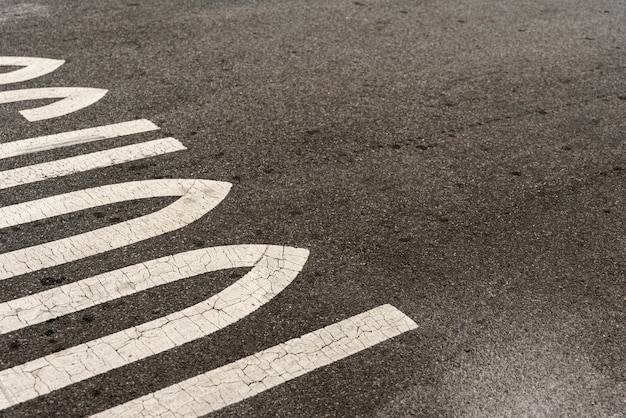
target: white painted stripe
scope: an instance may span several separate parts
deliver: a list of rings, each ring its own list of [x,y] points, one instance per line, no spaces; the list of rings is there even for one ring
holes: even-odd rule
[[[156,140],[144,142],[78,156],[13,169],[0,172],[0,190],[49,179],[110,166],[187,149],[184,145],[174,138],[164,138]]]
[[[381,342],[417,328],[415,322],[391,305],[384,305],[262,351],[234,362],[99,413],[92,416],[97,418],[124,417],[196,417],[207,414],[251,397],[290,380],[369,348]]]
[[[131,121],[97,127],[37,137],[6,143],[0,144],[0,159],[4,159],[21,155],[92,142],[122,136],[130,135],[159,129],[159,127],[150,121],[145,119]]]
[[[8,56],[2,56],[0,59],[0,66],[18,66],[25,67],[16,70],[0,74],[0,85],[22,82],[42,76],[55,70],[65,62],[64,60],[49,59],[43,58],[22,57]]]
[[[4,409],[95,376],[165,351],[213,333],[235,322],[258,309],[283,290],[297,275],[308,258],[308,250],[270,245],[264,246],[247,246],[245,250],[253,252],[257,259],[252,270],[233,284],[205,301],[161,318],[52,354],[0,372],[0,409]],[[197,259],[194,254],[183,256],[188,265],[207,263]],[[174,266],[165,264],[162,268],[166,271]]]
[[[143,195],[160,195],[152,188],[159,187],[168,188],[167,194],[180,195],[179,199],[159,211],[117,224],[58,240],[2,254],[0,254],[0,280],[74,261],[142,241],[183,227],[193,222],[214,208],[229,192],[231,184],[207,180],[177,180],[162,180],[161,182],[145,181],[145,187],[154,190]],[[135,182],[127,188],[126,182],[112,187],[120,187],[109,193],[122,195],[111,199],[119,201],[132,200],[132,193],[138,189]],[[46,215],[46,208],[41,211]]]
[[[74,112],[91,105],[101,99],[108,91],[104,89],[76,87],[51,87],[49,88],[40,88],[16,90],[0,92],[0,104],[31,100],[48,99],[58,98],[62,100],[40,107],[19,111],[27,120],[32,122],[61,116]]]
[[[53,289],[0,304],[0,335],[10,332],[120,298],[151,288],[201,274],[225,269],[243,267],[253,267],[259,260],[268,246],[262,245],[235,245],[206,248],[172,255],[101,274]]]

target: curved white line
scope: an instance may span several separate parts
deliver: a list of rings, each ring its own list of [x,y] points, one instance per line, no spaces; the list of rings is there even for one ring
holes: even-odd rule
[[[0,409],[4,409],[84,380],[165,351],[213,333],[245,317],[269,301],[291,283],[302,268],[308,256],[308,250],[278,246],[269,245],[265,246],[231,246],[236,254],[241,248],[255,255],[241,255],[245,258],[257,256],[253,269],[233,284],[205,301],[182,310],[160,318],[23,364],[0,372]],[[195,261],[201,269],[188,272],[202,271],[202,266],[211,266],[210,262],[198,260],[192,252],[179,255],[183,261],[182,268],[188,268]],[[241,265],[235,262],[230,265]]]
[[[25,67],[16,70],[0,74],[0,85],[22,82],[39,77],[54,71],[64,63],[64,60],[28,57],[2,56],[0,59],[0,66],[18,66]]]
[[[170,195],[182,197],[166,207],[153,213],[106,227],[54,241],[6,253],[0,255],[0,280],[67,263],[122,247],[179,229],[195,221],[214,208],[228,193],[231,187],[230,183],[207,180],[149,180],[141,182],[148,190],[140,197]],[[110,202],[132,200],[136,197],[128,193],[138,190],[137,183],[120,183],[97,190],[95,195],[102,202]],[[42,219],[53,213],[64,213],[59,204],[66,195],[56,196],[57,202],[52,210],[41,207],[41,203],[50,202],[49,198],[23,204],[31,212],[41,211],[40,215],[31,215],[31,219]],[[88,202],[71,202],[70,208],[84,208],[98,206],[100,202],[93,202],[89,207]],[[20,222],[13,206],[10,211],[14,214],[9,223]],[[78,192],[78,196],[84,198],[88,195]]]
[[[38,121],[57,117],[72,113],[88,106],[100,100],[108,91],[104,89],[77,87],[52,87],[48,88],[39,88],[16,90],[0,92],[0,104],[31,100],[48,99],[52,99],[57,98],[62,100],[43,106],[20,111],[20,112],[29,122]]]
[[[191,179],[155,179],[113,184],[66,193],[4,207],[0,207],[0,229],[36,221],[88,209],[111,204],[140,199],[185,195],[195,180]]]
[[[212,271],[241,267],[253,267],[267,246],[261,245],[235,245],[206,248],[168,256],[108,272],[42,292],[6,302],[0,304],[0,334],[4,334],[55,318],[82,310],[154,287]]]
[[[154,140],[87,154],[43,163],[26,166],[0,172],[0,190],[45,180],[51,178],[59,177],[125,163],[183,150],[187,150],[185,146],[173,137]]]

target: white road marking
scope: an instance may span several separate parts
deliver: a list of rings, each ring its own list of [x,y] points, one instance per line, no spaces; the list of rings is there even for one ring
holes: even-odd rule
[[[391,305],[384,305],[262,351],[234,362],[99,413],[92,416],[97,418],[124,417],[196,417],[207,414],[241,401],[295,378],[369,348],[381,342],[417,328],[415,322]]]
[[[71,113],[91,105],[101,99],[108,91],[104,89],[75,87],[53,87],[49,88],[40,88],[16,90],[0,92],[0,104],[22,101],[58,98],[62,100],[40,107],[19,111],[30,122],[48,119],[57,117]]]
[[[0,190],[49,179],[124,163],[188,149],[175,138],[164,138],[156,140],[149,141],[92,153],[13,169],[0,172]]]
[[[252,313],[287,287],[300,272],[309,255],[309,250],[271,245],[232,245],[185,252],[122,268],[39,293],[0,304],[0,335],[172,282],[216,270],[239,267],[253,267],[240,280],[203,302],[161,318],[0,371],[0,410],[5,409],[182,345],[220,330]],[[97,414],[101,417],[134,416],[199,416],[215,411],[373,346],[417,327],[413,321],[391,305],[382,306],[326,327]],[[85,233],[35,246],[0,254],[0,280],[71,262],[138,242],[181,228],[193,222],[215,207],[227,194],[232,185],[223,182],[178,179],[174,180],[151,180],[102,186],[0,208],[0,229],[113,203],[158,196],[181,196],[177,201],[154,213]],[[7,188],[186,149],[183,144],[173,138],[157,140],[0,172],[0,189]],[[26,139],[0,144],[0,160],[11,157],[159,129],[150,120],[138,120]],[[62,116],[89,106],[104,97],[108,90],[76,87],[54,87],[0,92],[0,104],[32,100],[61,99],[51,104],[20,111],[27,120],[36,121]],[[63,64],[62,60],[21,57],[0,57],[0,65],[23,66],[17,70],[0,74],[0,85],[26,81],[51,72]]]
[[[96,207],[133,200],[158,197],[177,196],[184,196],[196,180],[192,179],[155,179],[113,184],[63,194],[3,207],[0,207],[0,229],[23,224]]]
[[[22,298],[0,303],[0,335],[85,309],[148,289],[168,283],[206,273],[225,269],[243,267],[252,267],[256,265],[266,249],[267,245],[235,245],[206,248],[172,255],[115,270]],[[283,260],[282,264],[289,263],[289,260]]]
[[[5,143],[0,144],[0,159],[2,159],[69,146],[140,133],[159,129],[159,127],[150,121],[145,119],[131,121],[91,128],[37,137]]]
[[[39,77],[52,72],[62,65],[66,61],[62,60],[26,57],[3,56],[0,59],[0,66],[18,66],[25,67],[16,70],[0,74],[0,85],[22,82]]]
[[[293,281],[306,261],[309,251],[304,249],[268,245],[256,246],[246,246],[245,250],[254,254],[242,256],[248,260],[256,258],[252,270],[226,289],[200,303],[158,319],[46,356],[0,372],[0,409],[4,409],[84,380],[165,351],[213,333],[241,319],[269,301]],[[183,254],[181,259],[186,269],[194,265],[201,271],[210,260],[198,260],[194,255],[188,257]],[[175,266],[164,263],[161,267],[165,272]],[[228,254],[238,258],[238,251],[234,251]],[[140,269],[135,274],[145,274]],[[158,262],[153,268],[159,268]]]
[[[0,280],[67,263],[122,247],[179,229],[195,221],[214,208],[229,193],[231,183],[195,179],[187,180],[175,180],[147,181],[143,182],[148,189],[159,187],[168,188],[168,195],[181,195],[179,199],[159,211],[103,228],[54,241],[5,253],[0,255]],[[127,184],[122,183],[103,192],[122,195],[110,197],[115,201],[133,200],[137,186],[134,182],[125,190]],[[143,195],[158,195],[163,192],[147,192]],[[37,203],[42,200],[25,203],[37,207]]]

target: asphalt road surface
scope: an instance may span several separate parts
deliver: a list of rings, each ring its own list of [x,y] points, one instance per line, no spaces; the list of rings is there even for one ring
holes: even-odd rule
[[[626,4],[621,0],[428,1],[384,0],[36,1],[1,0],[0,17],[0,415],[10,417],[145,416],[471,416],[626,417]]]

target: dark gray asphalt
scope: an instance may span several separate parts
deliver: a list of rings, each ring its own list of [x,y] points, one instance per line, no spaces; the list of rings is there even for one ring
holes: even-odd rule
[[[0,1],[0,55],[66,59],[66,63],[53,73],[11,88],[78,86],[109,89],[107,96],[96,104],[68,116],[30,123],[18,114],[24,103],[0,105],[0,142],[142,118],[160,125],[160,131],[0,161],[1,170],[170,135],[189,147],[186,151],[0,191],[1,206],[116,182],[156,178],[203,178],[234,183],[227,198],[205,217],[181,230],[101,255],[0,282],[0,298],[5,301],[50,287],[49,277],[68,282],[162,256],[206,246],[259,243],[305,247],[312,252],[302,272],[290,286],[263,308],[216,334],[4,411],[4,416],[81,416],[101,411],[385,303],[390,303],[414,320],[420,328],[217,412],[216,416],[577,416],[626,417],[626,3],[620,0],[491,1],[293,1]],[[2,369],[177,311],[217,292],[242,274],[238,269],[189,279],[0,337],[0,365]],[[0,253],[26,247],[150,213],[174,199],[153,199],[125,203],[0,230]]]

